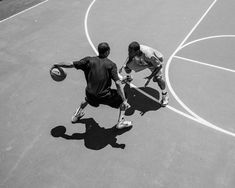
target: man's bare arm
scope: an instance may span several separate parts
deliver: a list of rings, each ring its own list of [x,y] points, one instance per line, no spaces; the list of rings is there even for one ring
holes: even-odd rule
[[[127,63],[131,62],[130,61],[128,56],[127,58],[123,65],[119,70],[119,73],[121,73],[124,67],[125,68],[126,67]]]
[[[121,106],[121,110],[125,110],[129,108],[130,106],[128,103],[124,93],[124,89],[123,88],[120,80],[118,80],[115,82],[117,89],[117,91],[120,95],[123,101],[122,105]]]
[[[73,62],[60,62],[62,63],[54,64],[53,67],[69,68],[74,68],[74,66]]]
[[[117,91],[121,97],[124,102],[126,99],[124,92],[124,89],[123,88],[120,80],[118,80],[115,82],[117,89]]]

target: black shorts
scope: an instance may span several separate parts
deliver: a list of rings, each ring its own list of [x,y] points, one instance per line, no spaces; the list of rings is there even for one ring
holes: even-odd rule
[[[118,93],[117,90],[113,89],[110,89],[110,93],[109,91],[105,96],[99,97],[92,95],[87,92],[86,91],[86,96],[85,100],[92,106],[97,107],[101,104],[107,105],[114,108],[119,108],[120,106],[123,102],[122,98],[121,97]]]

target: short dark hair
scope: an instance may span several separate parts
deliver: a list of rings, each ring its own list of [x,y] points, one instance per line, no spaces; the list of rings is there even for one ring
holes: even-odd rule
[[[103,42],[98,45],[98,49],[99,55],[104,55],[108,50],[109,52],[110,48],[107,42]]]
[[[140,50],[140,44],[138,42],[134,41],[135,42],[131,42],[128,47],[129,52],[130,51],[132,51],[136,52]]]

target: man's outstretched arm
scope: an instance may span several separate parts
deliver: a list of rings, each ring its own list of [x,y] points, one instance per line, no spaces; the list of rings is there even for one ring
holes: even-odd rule
[[[74,68],[74,63],[72,62],[60,62],[62,63],[54,64],[53,67],[69,68]]]

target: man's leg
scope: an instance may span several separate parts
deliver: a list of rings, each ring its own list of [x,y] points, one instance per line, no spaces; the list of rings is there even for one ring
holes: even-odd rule
[[[126,105],[126,102],[124,106],[123,101],[123,100],[119,93],[118,93],[116,89],[112,89],[110,95],[104,100],[102,104],[105,104],[113,108],[114,108],[118,109],[119,107],[119,112],[118,121],[116,125],[117,130],[118,129],[121,129],[126,127],[130,127],[132,124],[132,122],[130,121],[126,121],[124,117],[125,111],[131,106],[127,103],[129,105]]]
[[[125,109],[121,104],[119,112],[118,122],[116,126],[117,129],[120,129],[132,126],[132,122],[130,121],[125,120],[124,115],[125,117],[125,112],[128,108]]]
[[[162,91],[162,97],[161,104],[164,108],[169,102],[168,92],[166,90],[166,84],[165,80],[164,80],[162,75],[158,75],[158,76],[156,75],[153,79],[153,81],[158,83],[158,85]]]
[[[79,120],[85,115],[84,110],[84,109],[88,104],[88,102],[87,101],[83,101],[83,103],[82,101],[79,107],[76,111],[72,117],[72,118],[71,122],[74,123],[75,123]]]

